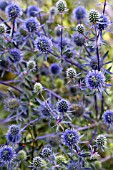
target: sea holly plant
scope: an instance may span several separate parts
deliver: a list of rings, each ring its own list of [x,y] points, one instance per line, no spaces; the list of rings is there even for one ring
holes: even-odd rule
[[[91,8],[85,6],[83,1],[80,4],[65,0],[57,0],[49,2],[45,2],[41,0],[27,1],[29,0],[17,2],[1,0],[0,3],[0,114],[0,169],[15,170],[19,169],[24,170],[26,169],[39,170],[100,170],[107,169],[112,170],[112,162],[107,163],[112,157],[111,153],[113,141],[112,129],[113,125],[112,94],[112,69],[112,59],[110,54],[112,54],[112,48],[108,46],[105,35],[109,36],[108,33],[112,36],[111,30],[112,24],[111,18],[106,7],[111,5],[105,0],[98,9],[96,4]]]

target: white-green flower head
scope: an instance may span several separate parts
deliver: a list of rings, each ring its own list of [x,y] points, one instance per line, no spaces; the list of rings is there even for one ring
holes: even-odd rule
[[[63,0],[59,0],[56,4],[56,6],[58,13],[63,13],[67,12],[67,5],[65,1]]]
[[[37,92],[38,93],[43,91],[43,86],[38,82],[37,81],[34,85],[34,92]]]
[[[36,65],[35,61],[29,61],[28,60],[27,65],[28,70],[34,70],[36,66]]]
[[[98,149],[100,148],[103,152],[105,147],[106,149],[107,140],[106,136],[102,134],[100,135],[98,135],[96,139],[96,145]]]
[[[76,26],[76,30],[79,34],[83,34],[85,32],[85,28],[83,24],[79,24]]]
[[[7,28],[6,27],[3,23],[0,23],[0,34],[4,34],[5,33]]]
[[[94,24],[98,22],[99,21],[100,15],[98,11],[94,9],[91,9],[89,13],[89,21]]]
[[[75,69],[70,67],[70,68],[67,69],[66,73],[67,77],[71,79],[76,78],[77,74]]]

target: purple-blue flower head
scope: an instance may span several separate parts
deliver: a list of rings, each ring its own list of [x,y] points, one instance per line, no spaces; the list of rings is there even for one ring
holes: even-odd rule
[[[79,132],[74,130],[75,129],[66,129],[62,136],[61,135],[62,141],[64,144],[65,145],[66,145],[71,148],[79,143],[80,139],[80,137]]]
[[[20,130],[19,126],[15,125],[11,125],[8,130],[8,132],[12,134],[13,136],[17,135],[20,131]]]
[[[8,18],[11,19],[15,19],[20,16],[22,15],[22,11],[18,5],[14,4],[11,4],[7,6],[6,9],[6,13]]]
[[[86,19],[87,13],[86,9],[82,6],[77,6],[79,7],[76,7],[73,11],[72,15],[73,19],[79,20],[83,20],[85,17]]]
[[[112,110],[109,110],[105,111],[103,115],[103,119],[104,123],[106,123],[109,127],[113,125],[113,111]]]
[[[85,43],[85,37],[81,34],[78,33],[74,35],[73,38],[74,43],[78,46],[83,46]]]
[[[6,8],[8,4],[5,0],[2,0],[0,3],[0,9],[4,11]]]
[[[61,99],[63,100],[58,101],[57,104],[57,108],[60,113],[62,113],[67,112],[69,108],[69,104],[68,101]]]
[[[39,10],[36,6],[32,5],[31,5],[28,7],[27,14],[29,17],[36,17],[39,11]]]
[[[2,162],[6,164],[12,162],[15,157],[15,152],[13,148],[9,146],[5,145],[4,147],[0,148],[0,159]]]
[[[93,71],[89,71],[88,74],[87,74],[85,79],[86,85],[90,90],[99,90],[99,92],[103,91],[103,89],[105,86],[105,78],[104,74],[100,71],[96,70],[91,70]]]
[[[27,31],[31,33],[39,31],[38,30],[38,28],[40,25],[39,21],[35,18],[31,17],[32,18],[28,18],[25,23],[25,28],[26,26]]]
[[[15,125],[11,125],[8,130],[8,133],[6,135],[7,141],[10,143],[15,143],[20,141],[21,137],[20,129],[19,126]]]
[[[54,63],[50,66],[50,70],[52,74],[56,74],[55,75],[60,73],[61,69],[62,68],[58,65],[60,64]]]
[[[19,49],[15,48],[14,48],[10,50],[9,53],[10,54],[9,59],[12,63],[16,63],[19,62],[22,57],[22,55]]]
[[[41,36],[36,39],[34,45],[35,43],[35,49],[40,52],[43,53],[48,53],[51,49],[53,45],[52,46],[52,42],[50,38],[45,36]]]
[[[110,21],[108,17],[109,16],[103,15],[101,15],[97,24],[97,28],[100,30],[104,30],[105,29],[110,25]]]
[[[15,136],[10,133],[7,133],[6,138],[8,142],[14,144],[14,143],[18,143],[20,140],[22,136],[19,132],[16,136],[15,134]]]

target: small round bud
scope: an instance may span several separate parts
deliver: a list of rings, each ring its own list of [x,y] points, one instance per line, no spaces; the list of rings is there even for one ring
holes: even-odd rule
[[[79,104],[73,104],[71,108],[72,112],[72,114],[74,117],[78,117],[82,116],[84,112],[84,108],[83,105]]]
[[[67,77],[71,79],[76,78],[76,74],[77,76],[76,71],[74,68],[68,68],[66,72]]]
[[[57,26],[55,29],[55,35],[59,37],[60,35],[61,37],[61,27]]]
[[[105,135],[98,135],[96,139],[96,144],[97,148],[99,148],[103,150],[106,146],[107,142],[107,139]]]
[[[55,157],[57,165],[58,164],[62,164],[63,163],[61,162],[66,163],[66,158],[62,155],[57,156]]]
[[[102,169],[102,163],[99,161],[95,161],[95,165],[96,169]]]
[[[28,60],[27,65],[28,70],[34,70],[36,66],[36,65],[35,61],[29,61]]]
[[[42,92],[43,88],[43,86],[39,83],[36,82],[34,86],[34,91],[38,93],[41,92]]]
[[[42,158],[38,156],[38,157],[33,158],[33,164],[32,162],[33,168],[39,168],[43,166],[43,162]]]
[[[62,100],[57,103],[57,107],[59,112],[63,113],[68,111],[69,105],[67,101],[66,100]]]
[[[72,17],[74,19],[79,20],[77,21],[82,20],[85,18],[86,18],[87,14],[87,13],[86,9],[82,6],[79,6],[77,7],[73,10]]]
[[[15,109],[19,108],[20,104],[19,100],[16,98],[8,98],[10,99],[6,99],[5,103],[5,107],[9,110],[17,110]]]
[[[0,25],[0,34],[4,34],[6,31],[6,27],[2,22]]]
[[[76,31],[78,31],[78,33],[83,34],[85,30],[85,28],[83,24],[78,24],[76,27]]]
[[[56,7],[59,13],[63,13],[67,11],[67,5],[65,1],[64,0],[60,0],[56,3]]]
[[[49,12],[51,16],[55,16],[57,13],[57,8],[53,6],[51,7]]]
[[[29,17],[36,17],[39,11],[39,10],[36,6],[32,5],[28,7],[27,14]]]
[[[48,158],[52,153],[51,149],[46,147],[45,149],[44,147],[41,153],[43,158]]]
[[[62,68],[58,65],[60,64],[54,63],[53,63],[50,68],[51,73],[55,75],[60,73],[61,69]]]
[[[0,8],[3,12],[4,11],[8,4],[6,1],[2,0],[0,3]]]
[[[19,159],[24,160],[26,160],[27,156],[26,152],[24,150],[20,150],[18,153]]]
[[[96,23],[99,21],[99,16],[100,18],[99,12],[94,9],[92,9],[91,11],[90,9],[89,16],[89,20],[90,22],[95,24]]]

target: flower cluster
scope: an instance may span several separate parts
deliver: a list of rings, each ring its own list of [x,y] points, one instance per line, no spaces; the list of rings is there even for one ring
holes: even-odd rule
[[[15,1],[1,0],[0,3],[0,140],[1,144],[0,151],[0,169],[17,170],[15,169],[49,170],[91,170],[112,169],[112,161],[109,161],[109,168],[105,161],[111,158],[110,153],[113,148],[111,140],[112,136],[113,116],[112,104],[113,100],[111,87],[113,79],[112,64],[112,27],[113,21],[109,4],[109,13],[107,10],[108,2],[104,0],[102,4],[97,9],[96,2],[82,1],[78,4],[73,0],[69,1],[65,0],[48,1],[38,0],[31,1],[25,0]],[[93,3],[94,9],[90,9]]]

